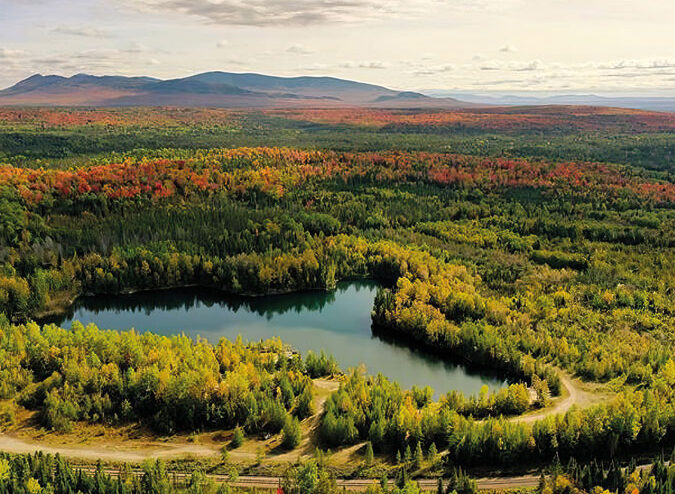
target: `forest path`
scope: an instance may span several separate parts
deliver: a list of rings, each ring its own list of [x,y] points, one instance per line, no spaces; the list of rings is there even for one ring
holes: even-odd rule
[[[164,459],[180,457],[218,457],[226,440],[212,433],[204,433],[193,442],[186,436],[178,436],[166,439],[160,439],[151,437],[133,438],[108,437],[99,433],[81,434],[77,437],[55,435],[51,433],[35,433],[34,425],[26,425],[16,431],[0,433],[0,451],[23,454],[38,451],[86,461],[95,461],[139,463],[146,459]],[[264,462],[276,464],[313,456],[315,434],[326,399],[339,385],[338,380],[314,379],[316,413],[302,422],[303,438],[301,445],[293,451],[282,451],[279,447],[280,440],[278,436],[263,440],[248,439],[241,448],[229,451],[230,460],[252,461],[258,456],[261,449],[269,455]],[[552,405],[542,410],[511,418],[510,420],[529,423],[551,415],[564,413],[574,405],[584,407],[607,400],[610,394],[585,390],[586,384],[561,371],[561,383],[564,389],[563,396],[554,399]],[[359,454],[355,451],[364,444],[358,445],[335,452],[336,459],[346,461]]]
[[[195,440],[190,442],[189,436],[181,435],[165,439],[149,436],[138,438],[108,434],[110,428],[91,426],[75,434],[55,434],[37,430],[31,419],[26,419],[22,425],[13,431],[0,431],[0,451],[18,454],[32,453],[38,451],[50,454],[59,454],[65,457],[88,461],[95,461],[139,463],[147,459],[164,459],[189,456],[196,457],[209,457],[220,456],[222,446],[228,442],[216,433],[204,433]],[[279,449],[280,438],[277,436],[263,440],[248,439],[241,448],[229,451],[229,455],[232,460],[252,460],[257,457],[259,448],[271,454],[270,458],[275,463],[288,461],[293,462],[304,456],[312,456],[314,452],[314,432],[318,426],[321,413],[328,396],[339,387],[339,382],[326,379],[314,379],[315,397],[314,402],[315,414],[302,421],[303,441],[296,450],[286,452]]]
[[[606,401],[611,398],[611,394],[598,390],[588,391],[585,386],[592,386],[592,384],[584,383],[578,379],[572,377],[564,371],[558,369],[558,372],[564,392],[561,396],[553,399],[551,405],[543,409],[514,417],[509,420],[516,422],[531,423],[548,416],[566,413],[574,404],[582,408]]]

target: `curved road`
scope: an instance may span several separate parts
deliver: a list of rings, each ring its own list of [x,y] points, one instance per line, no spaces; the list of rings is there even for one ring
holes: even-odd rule
[[[567,396],[555,400],[553,405],[534,413],[517,416],[510,419],[517,422],[533,422],[550,415],[562,414],[569,410],[573,405],[579,403],[581,396],[588,397],[587,401],[591,402],[595,401],[591,394],[580,389],[566,373],[559,371],[559,375],[561,384],[566,391]]]
[[[163,443],[158,441],[136,447],[121,448],[112,444],[106,445],[100,444],[76,446],[49,446],[41,443],[38,439],[28,440],[4,433],[0,433],[0,451],[23,454],[38,451],[86,461],[97,461],[139,463],[149,458],[159,458],[164,459],[181,456],[209,457],[219,455],[220,451],[219,445],[203,445],[191,443]],[[569,376],[560,372],[561,382],[566,391],[566,397],[557,399],[549,408],[534,413],[510,419],[521,422],[532,422],[547,416],[565,412],[577,403],[586,405],[603,398],[581,390]],[[495,489],[528,487],[537,486],[539,479],[538,475],[483,478],[478,480],[479,487],[483,489]],[[238,479],[237,484],[261,487],[277,487],[280,479],[276,477],[243,476]],[[372,479],[339,479],[337,484],[351,490],[363,490],[377,480]],[[418,479],[421,487],[425,489],[436,489],[437,479]],[[318,379],[314,384],[325,391],[330,391],[338,384]],[[325,398],[321,398],[317,404],[317,409],[321,409]],[[225,481],[225,476],[213,476],[214,480]],[[110,469],[106,471],[112,475],[117,474],[118,470]],[[84,465],[79,466],[84,469],[91,468]]]

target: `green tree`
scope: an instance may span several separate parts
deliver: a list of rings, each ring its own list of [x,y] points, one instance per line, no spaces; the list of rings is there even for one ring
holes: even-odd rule
[[[438,462],[438,453],[437,448],[434,442],[433,441],[429,447],[427,454],[427,458],[430,462],[432,466],[433,467],[437,466]]]
[[[369,440],[366,444],[364,458],[365,456],[365,462],[366,466],[370,466],[373,464],[374,458],[374,454],[372,444]]]
[[[300,419],[306,418],[314,414],[313,395],[312,397],[311,387],[307,386],[304,390],[299,397],[295,413]]]
[[[300,445],[301,439],[301,429],[299,420],[295,417],[288,416],[282,431],[282,446],[287,449],[293,449]]]
[[[416,468],[417,469],[421,468],[424,456],[423,455],[422,446],[421,448],[421,444],[418,440],[415,450],[413,460],[415,469]]]
[[[243,443],[245,438],[244,437],[243,429],[239,426],[238,426],[234,428],[232,439],[230,443],[230,447],[234,449],[239,448]]]

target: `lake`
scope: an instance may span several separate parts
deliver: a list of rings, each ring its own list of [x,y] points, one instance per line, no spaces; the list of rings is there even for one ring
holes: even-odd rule
[[[482,386],[486,385],[492,390],[502,387],[507,383],[502,379],[483,371],[477,372],[400,343],[385,340],[373,334],[371,327],[371,312],[378,285],[374,280],[340,282],[333,292],[316,291],[259,297],[245,297],[226,295],[219,291],[199,288],[187,288],[142,292],[127,295],[80,297],[66,314],[48,320],[67,328],[76,320],[83,324],[94,323],[101,329],[134,329],[168,335],[183,333],[195,337],[199,335],[215,343],[223,336],[233,340],[240,334],[244,340],[256,341],[277,336],[306,356],[307,350],[322,351],[334,355],[343,370],[364,364],[370,374],[381,373],[406,387],[430,385],[436,392],[436,396],[453,388],[468,394],[477,394]]]

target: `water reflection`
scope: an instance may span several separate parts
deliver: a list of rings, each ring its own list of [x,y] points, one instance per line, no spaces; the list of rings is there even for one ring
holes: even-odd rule
[[[348,284],[339,284],[335,291],[312,291],[257,297],[250,297],[224,294],[220,290],[198,287],[190,287],[161,290],[142,291],[137,293],[109,296],[102,295],[81,297],[69,308],[64,313],[44,319],[44,322],[62,324],[73,320],[78,313],[89,313],[94,315],[110,312],[118,314],[123,312],[144,314],[148,316],[157,311],[181,311],[188,312],[198,307],[226,309],[235,313],[242,310],[252,313],[270,320],[273,316],[285,314],[290,312],[299,313],[306,311],[320,311],[327,305],[333,303],[338,295],[350,289]]]
[[[381,373],[400,382],[403,387],[431,385],[437,392],[443,393],[451,389],[457,389],[469,394],[476,394],[484,384],[494,389],[504,386],[504,380],[483,370],[469,369],[462,365],[449,362],[426,352],[372,331],[370,314],[378,286],[375,281],[341,282],[333,292],[315,291],[260,297],[228,296],[219,291],[200,288],[187,288],[137,293],[128,295],[112,296],[82,297],[72,307],[69,312],[49,321],[68,327],[75,319],[85,324],[92,322],[102,328],[128,329],[132,327],[139,331],[150,331],[169,335],[183,332],[192,336],[202,336],[215,343],[221,336],[234,340],[240,333],[245,340],[255,341],[276,336],[304,353],[310,350],[332,353],[344,369],[364,364],[370,373]]]

